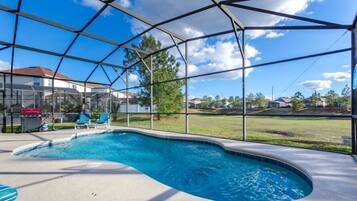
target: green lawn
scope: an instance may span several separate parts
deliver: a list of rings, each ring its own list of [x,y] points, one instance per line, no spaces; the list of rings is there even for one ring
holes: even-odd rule
[[[342,144],[342,136],[347,138],[350,137],[350,121],[347,119],[343,119],[288,117],[248,117],[247,122],[247,135],[248,141],[252,141],[292,146],[315,149],[346,153],[351,153],[351,147],[347,144]],[[223,116],[211,115],[206,116],[200,115],[190,115],[189,120],[189,128],[191,134],[197,134],[242,140],[242,118],[239,116]],[[160,121],[155,120],[154,125],[154,129],[159,130],[178,132],[184,133],[185,129],[184,122],[185,122],[184,115],[177,115],[173,117],[162,117]],[[135,127],[150,128],[150,123],[149,115],[131,115],[130,126]],[[126,126],[125,118],[121,121],[113,122],[114,125]]]
[[[351,153],[351,146],[347,144],[342,144],[342,137],[350,138],[350,120],[346,119],[315,118],[299,117],[248,117],[247,122],[247,137],[248,141],[252,141],[284,145],[329,151],[347,153]],[[212,136],[240,140],[242,139],[242,120],[241,116],[223,115],[189,115],[189,129],[191,134],[195,134]],[[171,117],[162,116],[160,120],[154,119],[154,129],[175,132],[184,133],[185,129],[185,115],[176,115]],[[130,126],[135,127],[150,128],[150,115],[136,115],[130,114]],[[112,122],[112,125],[122,126],[126,126],[126,115],[120,115],[117,121]],[[55,129],[65,129],[74,127],[74,123],[67,123],[59,124],[55,123]],[[20,132],[20,125],[15,126],[15,132]],[[10,131],[9,126],[6,130]]]
[[[67,122],[65,123],[61,123],[63,124],[57,123],[55,123],[55,129],[73,129],[75,124],[73,123]],[[21,125],[19,124],[14,124],[13,132],[16,133],[20,133],[21,131]],[[10,133],[11,131],[11,126],[8,125],[6,128],[6,133]],[[49,130],[52,130],[52,123],[50,123],[49,126]]]

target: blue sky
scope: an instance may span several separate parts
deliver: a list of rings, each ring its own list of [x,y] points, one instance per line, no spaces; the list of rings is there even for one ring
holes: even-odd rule
[[[350,83],[349,71],[350,67],[350,51],[333,55],[247,70],[247,93],[256,93],[261,92],[271,98],[271,91],[274,86],[274,96],[290,96],[297,91],[301,91],[308,97],[315,89],[324,95],[330,89],[340,92],[345,85]],[[252,65],[282,59],[350,47],[350,33],[343,30],[314,30],[310,31],[247,31],[247,65]],[[233,68],[241,67],[241,59],[232,33],[227,35],[189,43],[189,74],[194,75]],[[261,1],[253,0],[245,3],[247,5],[280,11],[287,13],[330,21],[342,24],[351,24],[357,10],[357,2],[353,0],[346,0],[342,3],[338,0],[283,0]],[[91,18],[102,5],[98,0],[58,0],[54,1],[38,0],[23,0],[22,11],[79,29]],[[75,34],[20,17],[17,43],[42,49],[63,53]],[[119,43],[127,40],[136,34],[148,28],[148,26],[114,9],[106,9],[85,31],[111,40]],[[187,0],[181,1],[170,0],[163,2],[159,0],[144,1],[136,0],[117,0],[116,2],[156,23],[161,21],[203,6],[207,5],[211,2],[206,0],[191,1]],[[161,26],[173,31],[184,37],[188,38],[230,29],[230,22],[216,7],[202,13]],[[233,72],[190,80],[189,97],[213,96],[218,95],[226,97],[231,96],[241,96],[241,72]],[[69,52],[70,55],[99,60],[116,47],[88,38],[80,36]],[[312,25],[314,24],[295,20],[286,20],[278,17],[231,8],[232,12],[247,26],[272,25]],[[59,61],[58,57],[44,55],[23,50],[15,49],[15,67],[42,66],[55,69]],[[78,80],[85,80],[95,65],[88,63],[65,59],[59,72]],[[14,23],[15,19],[14,15],[0,11],[0,26],[4,27],[0,33],[0,41],[11,42]],[[0,52],[0,65],[2,69],[9,67],[12,52],[8,49]],[[156,30],[148,32],[162,42],[164,46],[173,44],[169,36]],[[105,62],[122,65],[124,51],[120,49]],[[89,81],[109,83],[102,71],[99,67]],[[0,5],[15,8],[17,0],[0,0]],[[109,75],[112,80],[117,76],[117,72],[105,65]],[[131,86],[137,85],[136,75],[131,75]],[[178,51],[173,49],[169,51],[179,59]],[[123,85],[119,80],[114,86],[122,89]],[[140,38],[129,43],[134,44],[139,43]],[[182,67],[178,76],[184,75]]]

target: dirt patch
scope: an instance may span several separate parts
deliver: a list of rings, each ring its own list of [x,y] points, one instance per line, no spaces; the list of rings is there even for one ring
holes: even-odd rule
[[[264,132],[271,134],[280,135],[289,137],[293,137],[296,135],[292,132],[287,131],[273,130],[264,130]]]

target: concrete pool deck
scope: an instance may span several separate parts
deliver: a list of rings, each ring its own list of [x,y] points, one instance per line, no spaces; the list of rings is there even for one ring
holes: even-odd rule
[[[29,144],[70,137],[72,135],[77,132],[86,132],[89,130],[83,129],[78,130],[63,130],[50,132],[23,134],[0,134],[0,183],[8,185],[17,188],[18,192],[18,201],[68,201],[72,200],[81,201],[89,201],[93,200],[102,201],[135,200],[150,200],[154,201],[163,200],[204,200],[186,193],[178,191],[162,184],[130,167],[121,164],[104,161],[88,160],[37,159],[35,158],[24,158],[13,155],[12,151],[16,148]],[[89,129],[92,131],[105,131],[98,129]]]
[[[22,134],[0,134],[0,183],[17,188],[19,195],[18,200],[35,201],[70,200],[158,200],[204,200],[164,185],[130,167],[121,164],[104,161],[88,160],[44,159],[19,157],[12,154],[13,149],[34,143],[41,143],[51,140],[67,138],[78,132],[102,132],[106,130],[95,129],[83,130],[64,130],[49,132]],[[312,193],[301,200],[322,201],[355,201],[357,197],[357,159],[348,155],[280,146],[246,142],[200,136],[179,134],[141,129],[133,129],[116,127],[110,129],[128,130],[141,132],[147,134],[165,138],[186,139],[210,142],[217,144],[228,150],[258,155],[279,160],[294,166],[312,178],[314,188]]]

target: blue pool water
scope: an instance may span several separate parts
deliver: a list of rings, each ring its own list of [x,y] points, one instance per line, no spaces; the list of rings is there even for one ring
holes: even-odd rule
[[[301,198],[309,194],[312,189],[310,182],[295,172],[281,166],[268,162],[227,152],[215,145],[205,143],[185,141],[160,139],[135,133],[111,133],[109,134],[78,138],[68,143],[56,145],[51,147],[39,149],[24,153],[25,156],[53,158],[68,158],[97,159],[118,162],[131,166],[159,181],[176,189],[202,197],[214,200],[263,201],[269,201],[292,200]]]
[[[12,188],[11,187],[0,184],[0,201],[13,201],[15,200],[17,196],[17,192],[16,189]]]

